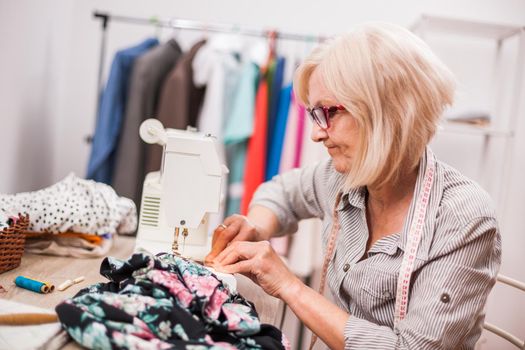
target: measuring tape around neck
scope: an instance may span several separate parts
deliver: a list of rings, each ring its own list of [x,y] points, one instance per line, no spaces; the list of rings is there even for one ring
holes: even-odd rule
[[[435,173],[435,160],[432,152],[428,149],[426,158],[427,164],[424,176],[424,181],[418,195],[415,210],[411,222],[410,230],[408,233],[408,240],[406,244],[400,271],[398,278],[395,307],[394,324],[394,328],[404,318],[407,312],[409,290],[411,277],[414,267],[417,251],[420,243],[425,222],[425,218]]]
[[[406,245],[400,270],[397,287],[394,320],[394,327],[405,317],[407,310],[410,281],[414,266],[416,255],[421,238],[431,190],[435,174],[435,161],[433,153],[428,149],[426,152],[426,166],[423,183],[416,200],[415,214],[412,219],[410,230],[408,233],[408,241]],[[321,295],[324,293],[325,282],[329,263],[332,258],[335,248],[336,238],[340,228],[337,208],[338,208],[341,198],[341,193],[339,193],[336,199],[333,215],[333,222],[326,253],[323,263],[319,291]],[[312,336],[309,349],[312,350],[318,336],[312,333]]]

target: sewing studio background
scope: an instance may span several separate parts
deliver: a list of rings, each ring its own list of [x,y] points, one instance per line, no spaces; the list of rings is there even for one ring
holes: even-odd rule
[[[524,213],[525,133],[525,40],[522,29],[525,22],[525,2],[521,0],[467,0],[425,1],[407,0],[395,2],[377,0],[364,2],[336,1],[271,1],[260,2],[236,0],[220,1],[102,1],[30,0],[16,1],[0,0],[0,78],[0,119],[3,125],[2,142],[4,146],[0,192],[9,193],[37,190],[57,182],[72,172],[81,177],[87,176],[111,184],[122,195],[137,200],[136,188],[143,183],[145,171],[155,170],[159,163],[153,161],[151,168],[144,169],[146,158],[135,164],[138,168],[127,188],[119,189],[123,182],[111,183],[120,176],[119,164],[133,158],[112,159],[109,176],[91,173],[93,138],[95,134],[100,88],[106,86],[116,51],[139,45],[149,38],[161,45],[176,43],[172,65],[166,65],[164,76],[149,93],[154,97],[154,112],[162,102],[163,81],[168,78],[177,60],[203,39],[207,40],[206,52],[195,52],[199,62],[193,64],[195,84],[203,88],[199,111],[192,112],[197,125],[215,133],[222,142],[245,142],[257,132],[267,133],[266,128],[252,121],[230,119],[235,101],[242,98],[235,88],[218,88],[208,84],[219,81],[209,71],[221,69],[223,87],[228,78],[234,86],[249,75],[259,76],[260,71],[248,72],[244,69],[247,61],[265,67],[269,52],[273,50],[277,80],[267,86],[282,102],[266,101],[275,114],[267,123],[280,131],[280,141],[271,140],[276,130],[268,133],[263,162],[272,157],[271,169],[256,170],[257,175],[241,174],[238,180],[260,176],[261,181],[281,171],[313,162],[327,155],[322,148],[308,141],[310,125],[301,106],[296,104],[290,90],[293,69],[319,41],[350,29],[353,25],[372,20],[389,21],[411,28],[423,37],[456,74],[459,82],[456,106],[446,114],[451,118],[468,119],[469,123],[451,123],[441,129],[432,145],[438,157],[456,167],[481,184],[492,196],[497,206],[503,240],[503,259],[501,273],[525,282],[523,263],[525,217]],[[523,337],[525,319],[525,298],[503,286],[497,285],[491,295],[486,319]],[[315,282],[320,260],[314,222],[303,226],[293,244],[280,249],[289,250],[290,262],[296,273]],[[230,199],[226,213],[242,210],[247,200],[239,190],[241,185],[229,187]],[[507,343],[485,332],[478,345],[479,349],[511,349]],[[94,11],[123,17],[109,20],[104,35],[102,28],[103,19],[93,17]],[[221,125],[212,125],[201,116],[220,115]],[[145,158],[150,152],[136,134],[136,143]],[[197,30],[184,29],[180,20],[193,20]],[[286,110],[284,124],[275,123],[281,110]],[[221,25],[225,33],[212,31],[214,25]],[[473,129],[471,123],[482,124],[486,129]],[[260,86],[254,79],[250,85],[257,92]],[[270,145],[278,144],[278,149],[269,150]]]

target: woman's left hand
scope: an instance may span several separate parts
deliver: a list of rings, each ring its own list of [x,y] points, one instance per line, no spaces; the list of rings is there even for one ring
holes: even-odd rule
[[[256,283],[267,293],[277,298],[284,299],[286,294],[293,290],[302,282],[289,270],[281,259],[273,249],[268,241],[253,242],[241,241],[236,241],[230,243],[214,260],[214,267],[218,272],[233,273],[241,273],[252,279]]]

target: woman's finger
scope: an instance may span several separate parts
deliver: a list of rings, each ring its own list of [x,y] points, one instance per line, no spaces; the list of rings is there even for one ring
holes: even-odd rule
[[[218,254],[213,260],[214,264],[217,265],[223,265],[223,260],[228,256],[232,254],[236,254],[235,251],[235,245],[229,245]]]
[[[212,247],[214,246],[216,241],[220,234],[227,226],[223,224],[220,224],[214,231],[212,237]]]
[[[229,216],[223,220],[223,223],[227,226],[231,225],[231,224],[240,220],[243,220],[243,218],[242,216],[238,214],[234,214],[234,215]]]
[[[249,259],[256,255],[258,251],[257,248],[257,244],[253,242],[239,241],[232,244],[225,248],[214,260],[215,264],[220,265],[226,265],[234,263],[240,260],[244,260]]]
[[[212,249],[210,253],[206,258],[206,260],[211,260],[227,246],[238,233],[239,229],[237,224],[232,224],[224,228],[219,226],[215,231],[212,240]]]
[[[205,258],[204,261],[206,265],[211,265],[214,259],[225,247],[229,242],[230,238],[228,232],[225,232],[226,228],[220,225],[214,230],[212,239],[212,243],[211,250]]]
[[[241,256],[237,251],[233,249],[228,249],[232,246],[230,246],[224,250],[213,260],[214,266],[223,266],[235,263],[241,260]]]
[[[243,225],[242,227],[241,225],[239,232],[232,240],[232,242],[239,241],[253,241],[255,237],[254,236],[254,230],[253,226],[249,225]]]
[[[234,264],[226,265],[222,266],[218,266],[214,269],[218,271],[218,272],[234,274],[235,273],[240,273],[249,275],[253,272],[251,272],[252,266],[252,261],[248,260],[241,260]]]

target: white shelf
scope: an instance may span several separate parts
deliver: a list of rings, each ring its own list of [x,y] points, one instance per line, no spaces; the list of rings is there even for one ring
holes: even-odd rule
[[[464,124],[456,122],[442,121],[438,129],[438,133],[451,133],[468,135],[479,136],[500,137],[505,138],[514,136],[514,132],[511,130],[498,129],[490,126],[480,126]]]
[[[494,42],[494,61],[492,67],[486,67],[493,70],[491,86],[491,95],[493,109],[490,114],[499,118],[493,119],[492,124],[481,126],[450,121],[445,119],[440,125],[437,133],[441,135],[458,135],[468,137],[479,137],[482,141],[478,173],[480,177],[479,181],[486,183],[489,188],[495,191],[493,195],[497,195],[497,205],[503,212],[507,203],[508,185],[510,177],[510,167],[514,151],[515,131],[519,115],[523,85],[523,81],[525,53],[525,26],[493,23],[467,20],[429,15],[424,15],[410,28],[424,40],[428,40],[431,36],[443,35],[452,39],[460,37],[464,39],[483,39]],[[503,63],[501,59],[503,48],[510,49],[506,41],[511,39],[516,46],[516,62],[515,73],[504,81],[499,79]],[[508,101],[496,93],[503,89],[510,91],[509,109],[498,103],[497,98]],[[499,185],[494,184],[494,177],[484,178],[494,166],[500,169]],[[501,166],[488,161],[494,159],[494,149],[502,156]],[[497,138],[503,142],[492,143],[492,138]],[[510,89],[502,86],[507,82],[511,84]]]
[[[450,33],[498,40],[502,40],[517,34],[525,27],[521,26],[501,24],[477,22],[466,20],[427,15],[423,15],[411,28],[414,32],[424,31],[440,33]]]

